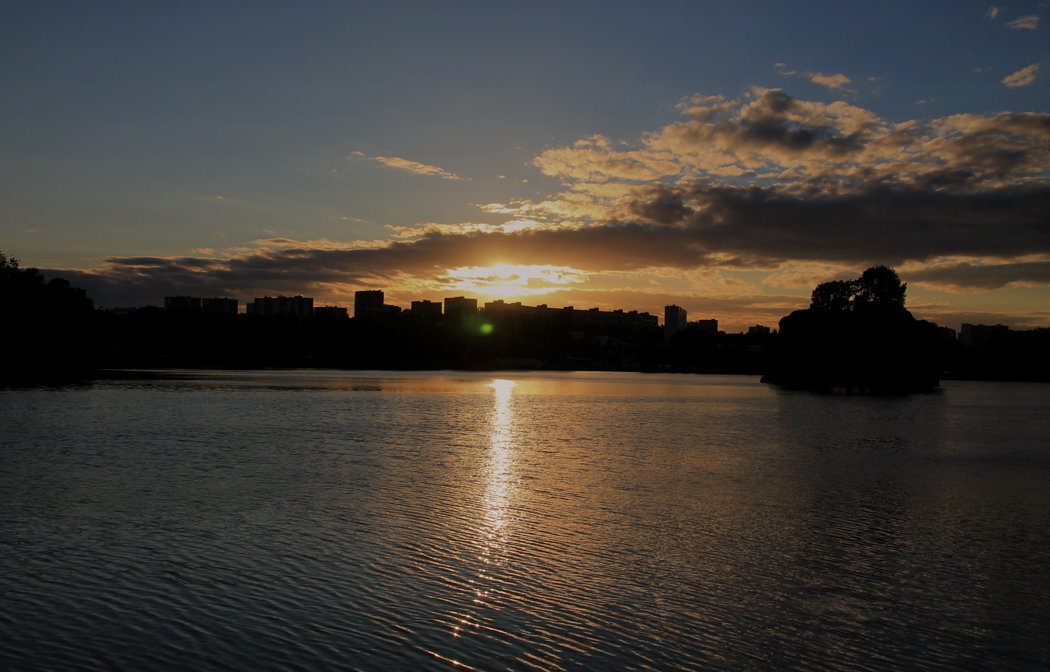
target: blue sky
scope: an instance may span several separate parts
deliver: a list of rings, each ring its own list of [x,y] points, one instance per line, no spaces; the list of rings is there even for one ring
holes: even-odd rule
[[[0,107],[0,249],[30,265],[69,277],[103,305],[146,305],[175,293],[251,297],[302,292],[322,303],[349,305],[356,289],[383,288],[392,303],[457,295],[656,312],[672,302],[733,329],[775,320],[805,303],[816,282],[857,276],[868,264],[892,263],[909,284],[909,306],[917,315],[956,327],[961,321],[1050,325],[1050,100],[1047,2],[990,3],[692,2],[428,3],[8,2],[0,28],[4,53]]]

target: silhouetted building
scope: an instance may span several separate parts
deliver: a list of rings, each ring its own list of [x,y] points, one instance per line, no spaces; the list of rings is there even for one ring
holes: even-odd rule
[[[623,328],[630,329],[649,327],[658,327],[658,318],[648,313],[640,313],[636,311],[625,312],[621,309],[610,311],[602,311],[597,308],[593,308],[583,311],[569,307],[564,309],[570,316],[570,323],[575,326],[619,329]]]
[[[206,314],[215,315],[237,315],[239,303],[237,299],[214,297],[212,298],[205,298],[201,299],[201,311]]]
[[[666,305],[664,315],[664,331],[665,339],[669,340],[679,331],[685,328],[687,321],[687,310],[676,305]]]
[[[964,346],[971,347],[977,347],[987,344],[998,335],[1006,334],[1009,330],[1007,326],[1001,324],[991,325],[975,325],[965,323],[961,325],[961,329],[959,340]]]
[[[169,296],[164,298],[164,309],[177,312],[200,312],[202,305],[200,297],[182,296]]]
[[[314,309],[314,316],[321,319],[340,320],[344,320],[349,319],[348,311],[346,307],[330,306],[321,306]]]
[[[718,319],[703,319],[695,322],[696,328],[703,333],[718,334]]]
[[[658,327],[658,317],[649,314],[632,311],[626,312],[621,309],[610,311],[603,311],[596,307],[586,310],[577,310],[572,306],[560,308],[550,308],[546,303],[535,306],[523,305],[519,302],[507,303],[501,299],[484,304],[483,313],[493,316],[512,315],[528,318],[560,316],[568,324],[574,327],[580,327],[606,329],[633,329],[649,327]]]
[[[299,319],[305,319],[313,316],[313,298],[298,296],[291,297],[280,296],[255,298],[252,303],[246,304],[246,313],[249,315],[269,317],[293,317]]]
[[[489,312],[522,312],[524,308],[520,302],[508,303],[501,299],[484,304],[484,311]]]
[[[354,309],[354,317],[361,317],[372,314],[377,314],[383,312],[384,308],[384,292],[381,290],[361,290],[355,292]]]
[[[440,318],[442,314],[442,307],[441,303],[427,300],[411,301],[410,314],[424,318]]]
[[[460,296],[460,297],[444,298],[444,314],[447,319],[452,319],[464,316],[473,315],[477,313],[477,300]]]
[[[769,336],[771,333],[771,328],[767,326],[759,325],[755,325],[748,328],[747,334],[750,336]]]

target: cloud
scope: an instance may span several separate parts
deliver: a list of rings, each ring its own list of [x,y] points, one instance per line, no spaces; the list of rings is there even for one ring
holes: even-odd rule
[[[777,63],[775,66],[782,70],[781,74],[785,76],[790,76],[802,79],[814,85],[820,86],[831,90],[843,93],[855,94],[857,92],[851,87],[852,81],[846,74],[827,74],[818,72],[802,71],[788,71],[782,69],[786,66],[782,63]]]
[[[1011,88],[1027,86],[1033,83],[1040,68],[1039,63],[1034,63],[1005,77],[1001,80],[1004,85]]]
[[[451,180],[461,180],[462,178],[455,174],[439,167],[398,157],[368,156],[359,151],[353,151],[349,157],[356,157],[376,161],[389,167],[410,172],[421,175],[431,176],[435,176]]]
[[[647,187],[632,205],[637,221],[608,223],[581,229],[541,229],[450,234],[430,230],[414,240],[393,242],[381,248],[331,249],[316,247],[265,248],[225,259],[134,257],[109,258],[105,268],[94,271],[53,271],[86,288],[103,305],[157,304],[164,295],[178,294],[254,296],[325,291],[332,285],[351,287],[371,286],[408,276],[434,279],[457,267],[481,267],[494,263],[558,266],[585,272],[629,271],[656,268],[768,269],[801,260],[867,265],[929,259],[947,255],[1012,257],[1037,252],[1050,255],[1050,234],[1044,216],[1050,209],[1050,187],[1043,185],[1025,190],[993,190],[971,193],[942,193],[913,188],[875,186],[841,195],[798,195],[777,187],[736,187],[698,183],[685,188]]]
[[[837,91],[852,92],[852,90],[848,85],[852,83],[851,79],[843,74],[806,73],[811,83]]]
[[[523,219],[519,219],[497,224],[483,222],[475,222],[445,223],[427,222],[421,225],[411,226],[401,226],[389,225],[385,228],[391,231],[394,238],[400,240],[417,240],[429,234],[454,235],[500,233],[510,233],[538,228],[539,224],[533,220]],[[483,209],[490,208],[496,204],[483,205]]]
[[[994,290],[1011,284],[1028,285],[1050,285],[1050,260],[1007,263],[981,263],[963,262],[951,264],[936,265],[910,272],[907,277],[910,281],[937,285],[962,290]]]
[[[678,166],[658,152],[640,152],[614,149],[606,138],[596,135],[579,140],[570,147],[547,150],[534,160],[533,164],[545,174],[600,181],[615,179],[644,181],[679,172]]]
[[[1009,22],[1005,25],[1009,28],[1014,29],[1022,29],[1033,30],[1037,29],[1039,22],[1039,15],[1026,15]]]
[[[336,249],[351,249],[357,247],[373,247],[377,246],[375,242],[363,243],[357,240],[351,243],[327,240],[326,238],[303,241],[282,237],[259,239],[252,241],[257,249],[271,249],[304,248],[329,250]]]
[[[787,190],[830,193],[875,183],[946,189],[963,179],[969,186],[1040,175],[1045,165],[1045,138],[1050,129],[1050,114],[1004,113],[997,115],[958,115],[923,121],[890,122],[865,109],[839,101],[830,104],[796,99],[780,90],[757,89],[740,100],[694,97],[679,107],[686,119],[646,134],[632,144],[587,141],[545,151],[534,161],[548,174],[564,181],[568,189],[546,201],[552,205],[581,195],[580,184],[602,184],[615,197],[587,191],[593,212],[598,203],[605,206],[605,218],[631,216],[633,211],[624,210],[626,188],[642,188],[644,182],[697,181],[762,183],[776,177]],[[610,170],[609,165],[646,167],[638,171]],[[534,205],[523,201],[519,207]]]
[[[985,255],[1016,256],[1034,252],[1050,252],[1050,228],[1045,225],[1045,208],[1050,207],[1050,185],[1041,185],[1024,192],[1016,190],[940,191],[917,186],[870,184],[847,192],[828,194],[793,193],[779,187],[734,187],[701,183],[687,187],[650,189],[632,209],[639,216],[652,224],[651,236],[667,235],[660,229],[675,226],[682,232],[678,243],[712,258],[716,253],[728,256],[736,267],[771,267],[794,260],[864,264],[880,262],[898,264],[908,260],[921,261],[944,255]]]
[[[986,12],[984,16],[989,19],[993,20],[997,18],[1001,12],[1001,8],[997,6],[991,6]]]
[[[326,301],[350,300],[355,289],[374,287],[443,290],[437,279],[450,277],[450,269],[510,265],[556,267],[576,277],[675,277],[699,296],[710,278],[754,270],[798,274],[797,268],[861,268],[876,263],[907,265],[917,282],[996,287],[1019,283],[1050,284],[1043,259],[1050,259],[1050,179],[1047,174],[1046,139],[1050,134],[1050,113],[959,114],[924,120],[890,121],[856,105],[802,100],[775,89],[754,89],[738,99],[695,95],[678,106],[681,118],[627,142],[594,135],[541,153],[534,164],[562,183],[558,190],[534,201],[525,198],[478,205],[487,221],[394,227],[391,240],[354,243],[267,238],[221,258],[112,257],[100,269],[52,271],[85,288],[102,306],[158,304],[165,294],[232,295],[245,300],[266,294],[310,294]],[[672,291],[654,279],[654,285],[633,287],[637,295]],[[947,258],[971,260],[954,268],[938,261]]]

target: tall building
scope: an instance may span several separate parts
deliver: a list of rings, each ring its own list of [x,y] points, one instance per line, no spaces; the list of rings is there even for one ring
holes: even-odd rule
[[[428,300],[411,301],[410,313],[415,316],[425,318],[440,318],[442,314],[442,303]]]
[[[609,311],[603,311],[596,307],[585,310],[577,310],[572,307],[568,307],[561,313],[569,316],[567,321],[575,327],[587,327],[603,329],[626,329],[649,328],[658,326],[658,317],[649,314],[636,311],[625,312],[621,309]]]
[[[346,307],[332,306],[319,306],[314,308],[314,316],[320,319],[331,320],[344,320],[349,319],[348,311]]]
[[[250,315],[270,317],[293,317],[299,319],[305,319],[313,316],[313,298],[298,296],[291,297],[280,296],[255,298],[252,303],[246,304],[246,313]]]
[[[354,309],[354,317],[362,317],[371,314],[375,314],[382,313],[384,308],[384,292],[381,290],[361,290],[355,292]]]
[[[201,309],[203,313],[214,315],[236,315],[238,312],[238,299],[214,297],[212,298],[205,298],[201,299]]]
[[[1000,324],[992,325],[962,323],[959,338],[959,342],[968,347],[976,347],[987,344],[995,338],[1003,335],[1009,332],[1008,326]]]
[[[473,315],[477,313],[477,300],[466,298],[462,296],[444,299],[444,313],[447,319],[452,319],[468,315]]]
[[[521,302],[506,303],[503,299],[499,299],[484,304],[484,311],[493,313],[498,312],[502,313],[511,312],[522,312],[523,308],[528,308],[522,306]]]
[[[718,319],[701,319],[696,322],[697,327],[702,333],[718,334]]]
[[[665,340],[669,340],[679,331],[685,328],[687,321],[687,310],[676,305],[665,306],[664,321],[664,330]]]

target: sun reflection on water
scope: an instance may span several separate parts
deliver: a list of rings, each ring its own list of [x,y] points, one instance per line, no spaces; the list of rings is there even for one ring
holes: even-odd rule
[[[511,398],[516,384],[513,380],[497,379],[488,384],[494,393],[494,403],[491,424],[488,456],[484,470],[485,488],[482,517],[483,548],[481,560],[486,564],[501,564],[504,559],[507,513],[513,482],[511,449],[514,435],[514,422]]]
[[[486,385],[493,393],[487,439],[479,459],[477,472],[481,489],[474,520],[476,534],[474,562],[468,582],[471,587],[468,604],[448,615],[452,638],[458,638],[466,634],[492,630],[493,625],[486,614],[493,609],[498,610],[504,597],[500,594],[503,577],[509,557],[508,542],[511,502],[517,480],[515,476],[514,443],[516,434],[512,395],[517,384],[514,380],[496,379]]]

